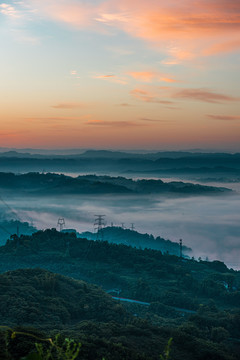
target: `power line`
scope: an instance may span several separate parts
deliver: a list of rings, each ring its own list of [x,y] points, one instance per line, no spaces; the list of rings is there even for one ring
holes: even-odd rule
[[[180,259],[182,259],[182,239],[180,239],[179,242],[179,247],[180,249],[179,248],[180,252]]]
[[[63,218],[59,218],[58,220],[57,227],[58,225],[60,229],[60,233],[63,229],[64,226],[65,228],[65,219]]]
[[[97,231],[97,240],[103,240],[103,229],[105,226],[106,225],[105,220],[106,215],[105,215],[99,214],[101,215],[93,215],[95,216],[94,225],[94,230]]]

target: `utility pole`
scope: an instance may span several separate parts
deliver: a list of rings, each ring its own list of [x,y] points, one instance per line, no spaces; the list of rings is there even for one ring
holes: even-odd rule
[[[105,225],[105,219],[104,219],[106,215],[101,215],[101,214],[99,215],[94,215],[95,217],[94,226],[94,230],[98,231],[97,232],[97,240],[103,240],[103,229]]]
[[[134,223],[131,223],[131,228],[130,228],[133,232],[135,229]]]
[[[122,229],[125,229],[125,225],[126,224],[122,223],[121,224]]]
[[[180,259],[182,259],[182,239],[179,240],[180,256]]]
[[[57,226],[61,227],[60,228],[60,233],[62,231],[64,226],[65,226],[65,219],[63,218],[59,218],[58,221]]]

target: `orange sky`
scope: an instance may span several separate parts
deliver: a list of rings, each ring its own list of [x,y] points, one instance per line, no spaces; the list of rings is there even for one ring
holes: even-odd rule
[[[2,147],[65,147],[162,149],[167,148],[207,148],[240,151],[240,55],[240,2],[233,0],[192,1],[132,0],[86,1],[76,0],[25,0],[0,2],[0,39],[1,53],[0,66],[1,84],[0,140]]]

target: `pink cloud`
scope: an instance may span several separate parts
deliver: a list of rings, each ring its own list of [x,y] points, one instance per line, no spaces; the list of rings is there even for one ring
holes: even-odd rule
[[[110,75],[99,75],[93,76],[93,78],[100,79],[111,78],[116,76],[112,74]]]
[[[71,102],[67,102],[65,103],[61,103],[54,105],[50,106],[53,108],[58,109],[73,109],[82,108],[86,106],[87,105],[83,103]]]
[[[215,120],[219,120],[230,121],[240,120],[240,116],[223,115],[206,115],[207,117]]]
[[[140,38],[149,42],[164,50],[174,57],[171,61],[171,64],[178,59],[182,61],[192,59],[198,55],[211,55],[211,50],[206,50],[216,47],[218,52],[228,52],[233,50],[239,49],[240,45],[237,41],[239,39],[240,25],[240,2],[236,0],[203,0],[199,1],[185,0],[180,1],[174,0],[164,1],[166,0],[111,0],[99,1],[95,4],[86,1],[66,0],[26,0],[26,2],[38,10],[38,14],[41,13],[57,21],[68,24],[77,28],[90,28],[97,31],[108,32],[113,28],[119,29],[134,37]],[[236,39],[235,44],[221,46],[220,43],[226,44],[232,41]]]
[[[163,100],[154,94],[149,91],[145,91],[140,89],[135,89],[130,92],[130,93],[135,99],[140,100],[144,102],[151,103],[157,103],[166,105],[173,104],[173,101]]]
[[[179,91],[175,91],[172,95],[173,98],[185,99],[189,99],[201,101],[211,103],[219,103],[230,102],[239,101],[240,99],[235,97],[229,96],[224,94],[216,93],[210,90],[202,89],[183,89]]]
[[[210,89],[196,88],[180,88],[165,86],[155,87],[151,86],[146,89],[142,89],[136,88],[129,93],[135,98],[144,102],[153,103],[159,103],[169,105],[175,103],[168,99],[191,100],[200,101],[210,103],[218,103],[218,104],[230,102],[235,102],[240,101],[240,98],[227,95],[215,92]]]
[[[139,71],[135,72],[131,71],[133,72],[128,72],[127,74],[137,80],[139,80],[145,82],[161,81],[166,82],[177,82],[177,80],[171,78],[167,76],[167,75],[152,71]]]
[[[123,78],[118,77],[118,76],[111,74],[107,75],[96,75],[92,76],[92,78],[97,79],[109,80],[108,81],[124,85],[128,84],[127,83],[127,81]]]

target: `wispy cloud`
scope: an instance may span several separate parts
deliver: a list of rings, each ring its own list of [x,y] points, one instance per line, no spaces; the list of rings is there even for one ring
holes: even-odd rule
[[[141,124],[137,122],[131,121],[111,121],[93,120],[89,120],[89,121],[85,123],[88,125],[100,126],[113,127],[133,127],[146,126],[143,124]]]
[[[62,121],[60,122],[71,121],[76,121],[85,120],[90,117],[88,116],[90,115],[83,115],[85,116],[75,117],[36,117],[26,118],[25,120],[33,122],[37,121],[40,122],[45,122],[47,123],[52,122],[56,122]]]
[[[238,39],[236,40],[235,40],[224,42],[220,42],[213,45],[206,49],[204,53],[206,55],[216,55],[221,53],[225,53],[239,51],[240,47],[240,40]]]
[[[201,89],[183,89],[179,91],[175,91],[172,95],[173,98],[185,99],[189,99],[206,102],[211,103],[219,103],[232,102],[239,101],[240,99],[240,98],[230,96],[223,94],[217,93],[210,90],[199,88]]]
[[[113,74],[102,74],[100,75],[96,75],[90,76],[94,79],[100,79],[109,81],[114,83],[118,83],[124,85],[128,84],[127,83],[126,79],[124,78],[119,77]]]
[[[131,107],[134,105],[127,103],[122,103],[120,104],[116,104],[116,106],[127,107]]]
[[[98,79],[112,78],[117,76],[115,75],[112,74],[108,75],[98,75],[92,77]]]
[[[203,0],[194,2],[194,7],[192,0],[183,0],[179,2],[172,0],[167,1],[163,0],[113,0],[109,1],[105,0],[99,1],[95,3],[91,2],[70,0],[26,0],[27,5],[38,10],[37,15],[41,14],[56,21],[68,24],[78,29],[87,28],[97,31],[107,32],[113,28],[117,28],[133,37],[142,39],[151,43],[158,49],[164,50],[174,58],[170,61],[173,63],[174,59],[181,61],[192,59],[200,55],[206,55],[206,49],[213,47],[222,42],[226,43],[239,39],[240,25],[240,2],[235,0]],[[216,51],[223,52],[228,52],[240,47],[237,41],[234,46],[220,46]],[[169,44],[174,44],[173,48],[169,47]]]
[[[135,72],[128,72],[127,74],[137,80],[139,80],[145,82],[151,82],[155,81],[160,82],[168,82],[173,83],[171,82],[176,82],[178,81],[172,78],[167,75],[159,73],[160,72],[150,71],[137,71],[139,72],[133,71]]]
[[[0,132],[0,137],[16,137],[20,135],[20,134],[24,134],[29,131],[12,131],[14,132],[8,131],[10,132]]]
[[[67,102],[65,103],[61,103],[54,105],[50,106],[53,108],[58,109],[75,109],[82,108],[86,107],[86,104],[85,103],[71,102]]]
[[[154,123],[153,122],[157,123],[166,122],[170,122],[170,120],[158,119],[145,118],[141,118],[138,120],[146,122],[150,122]]]
[[[167,105],[173,104],[174,103],[173,101],[165,100],[160,98],[154,94],[148,91],[143,90],[139,89],[135,89],[130,92],[130,93],[133,97],[144,102],[151,103],[157,103]]]
[[[11,18],[20,18],[21,16],[20,12],[16,10],[16,8],[9,4],[3,3],[1,4],[0,5],[0,13],[7,16]]]
[[[136,99],[140,100],[144,102],[153,103],[158,103],[168,105],[174,104],[177,102],[168,99],[179,100],[190,100],[211,103],[221,104],[240,101],[240,98],[220,93],[215,92],[210,89],[198,88],[179,88],[167,86],[148,86],[146,91],[146,89],[136,88],[129,93]]]
[[[231,121],[236,121],[240,120],[240,116],[223,115],[213,115],[207,114],[206,116],[209,118],[216,120]]]

